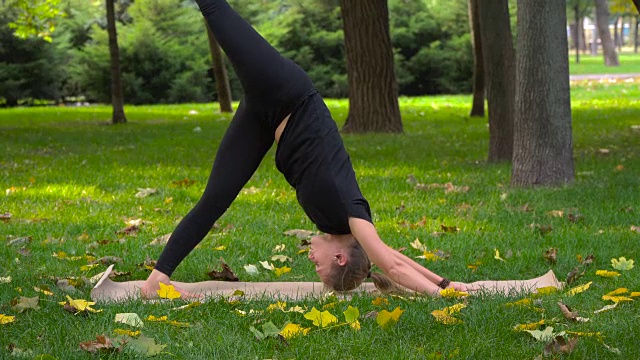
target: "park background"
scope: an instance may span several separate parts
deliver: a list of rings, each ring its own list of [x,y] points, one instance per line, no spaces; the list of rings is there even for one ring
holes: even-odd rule
[[[139,301],[118,305],[96,304],[101,313],[66,313],[60,301],[89,298],[90,278],[115,262],[119,281],[145,279],[167,236],[202,194],[215,151],[233,113],[221,112],[210,39],[193,2],[140,0],[115,2],[122,93],[115,103],[105,3],[98,1],[15,1],[3,1],[0,13],[0,95],[6,108],[0,110],[1,163],[0,230],[5,241],[0,249],[0,341],[2,357],[34,358],[42,354],[58,359],[95,357],[80,347],[100,335],[130,339],[123,353],[114,348],[101,350],[106,358],[156,355],[160,358],[534,358],[546,351],[559,358],[638,358],[640,329],[636,302],[640,286],[636,268],[621,259],[638,259],[640,245],[639,140],[640,136],[638,75],[640,62],[635,44],[638,14],[632,2],[608,2],[605,28],[613,46],[594,40],[597,1],[553,2],[555,12],[537,13],[536,20],[552,19],[551,32],[522,32],[529,5],[547,2],[486,1],[371,1],[375,8],[358,9],[359,1],[235,1],[231,3],[281,52],[297,61],[310,73],[342,131],[364,194],[371,203],[375,222],[385,242],[440,274],[465,281],[535,277],[551,269],[575,291],[512,297],[426,298],[409,296],[355,297],[346,302],[330,297],[277,304],[273,300],[221,299],[177,309],[189,303],[180,299],[152,304]],[[296,203],[295,194],[274,167],[273,149],[231,208],[174,274],[181,281],[202,281],[225,260],[243,281],[311,281],[317,279],[299,238],[283,234],[291,229],[316,230]],[[387,100],[367,104],[387,114],[371,129],[366,122],[344,129],[350,118],[358,120],[358,85],[349,81],[349,62],[362,61],[345,47],[344,11],[379,11],[387,6],[393,76],[385,94]],[[479,22],[489,24],[483,34],[488,41],[486,86],[473,86],[479,72],[470,29],[469,5],[480,7]],[[360,331],[343,325],[319,329],[303,316],[314,307],[335,314],[342,322],[349,306],[359,309]],[[545,146],[534,150],[503,128],[521,129],[529,124],[545,125],[525,136]],[[530,171],[514,183],[515,153],[528,154]],[[146,323],[142,329],[113,321],[116,313],[137,313]],[[561,347],[558,339],[538,339],[516,328],[545,330],[574,345]],[[313,330],[290,338],[274,336],[290,322]],[[444,324],[433,312],[459,303],[467,305]],[[523,65],[537,53],[556,59],[527,73]],[[398,308],[403,311],[396,324],[381,326],[377,315]],[[226,65],[233,109],[241,94],[231,67]],[[557,302],[568,305],[588,322],[566,319]],[[362,44],[384,45],[384,33],[371,33]],[[578,22],[585,31],[576,53],[572,30]],[[552,48],[517,46],[537,38],[553,44]],[[127,118],[124,125],[110,126],[119,110]],[[167,316],[170,322],[151,322],[149,316]],[[491,146],[511,138],[512,148]],[[522,110],[528,100],[540,105]],[[378,69],[367,62],[359,69]],[[280,270],[265,269],[261,260]],[[97,342],[84,346],[97,352]],[[562,156],[548,156],[550,148]]]

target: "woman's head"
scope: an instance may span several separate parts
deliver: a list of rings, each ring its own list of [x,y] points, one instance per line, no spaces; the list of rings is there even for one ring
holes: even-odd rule
[[[336,235],[324,234],[326,235],[314,236],[311,240],[309,259],[316,265],[316,271],[324,283],[331,288],[337,291],[345,291],[354,289],[362,283],[370,272],[371,264],[364,250],[352,235]]]

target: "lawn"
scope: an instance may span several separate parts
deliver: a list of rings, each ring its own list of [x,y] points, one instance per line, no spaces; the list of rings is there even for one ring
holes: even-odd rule
[[[562,280],[591,254],[596,259],[571,286],[593,283],[588,290],[571,296],[564,291],[539,297],[532,306],[507,306],[526,297],[474,297],[459,299],[385,296],[386,302],[362,295],[340,303],[329,297],[290,302],[286,306],[325,309],[342,319],[348,305],[359,309],[361,329],[356,332],[347,326],[318,330],[285,341],[270,337],[259,342],[249,329],[270,322],[281,328],[288,322],[314,327],[300,312],[266,311],[273,300],[235,301],[217,299],[189,309],[174,310],[185,301],[94,305],[103,312],[82,316],[65,312],[60,304],[68,293],[73,299],[89,299],[90,284],[78,284],[76,291],[55,286],[59,279],[89,278],[105,269],[107,265],[87,266],[92,257],[120,257],[115,269],[128,273],[117,280],[145,279],[149,271],[140,264],[159,255],[161,246],[146,246],[154,239],[170,232],[200,197],[220,138],[231,117],[216,113],[214,105],[127,106],[128,125],[106,126],[110,111],[107,106],[27,108],[0,110],[1,181],[0,212],[5,219],[0,222],[0,314],[15,316],[15,321],[0,326],[0,358],[21,353],[30,358],[46,353],[57,359],[96,358],[78,346],[103,334],[115,338],[114,329],[135,329],[113,321],[116,313],[136,313],[142,318],[164,316],[191,326],[182,328],[167,323],[146,321],[141,333],[166,347],[157,359],[237,358],[248,359],[339,358],[350,359],[535,358],[545,346],[527,333],[513,331],[514,326],[543,320],[556,331],[581,332],[570,359],[640,358],[640,314],[638,301],[623,301],[614,309],[593,314],[610,303],[601,296],[621,287],[640,292],[638,266],[613,278],[596,276],[596,270],[613,270],[611,258],[640,259],[640,129],[640,91],[637,84],[585,82],[572,89],[576,182],[560,188],[520,189],[509,187],[510,165],[486,163],[488,136],[487,120],[468,117],[470,96],[401,98],[405,135],[344,135],[344,140],[381,235],[387,243],[414,258],[422,253],[409,245],[417,238],[430,249],[450,253],[449,259],[421,263],[450,278],[464,281],[537,277],[552,268]],[[174,278],[181,281],[204,281],[222,256],[243,281],[316,281],[316,276],[304,253],[298,254],[299,239],[282,235],[287,229],[315,229],[296,202],[295,194],[275,168],[273,148],[240,196],[207,237],[176,271]],[[270,259],[279,244],[284,244],[292,271],[277,278],[273,271],[261,270],[258,275],[248,275],[243,266]],[[450,326],[436,322],[430,312],[464,301],[467,306],[455,315],[462,323]],[[416,190],[406,179],[412,173],[422,184],[447,183],[469,187],[468,192],[446,193],[441,189]],[[367,313],[398,308],[404,310],[396,325],[384,330]],[[582,323],[565,320],[557,304],[560,300],[591,321]],[[336,120],[342,124],[348,111],[346,100],[327,100]],[[39,297],[39,308],[20,311],[10,303],[18,297]],[[118,232],[134,219],[144,220],[138,233],[127,235]],[[550,263],[543,255],[551,248],[557,249],[557,263]],[[142,198],[134,196],[143,188],[155,188],[158,193]],[[440,234],[442,226],[457,227],[459,232]],[[104,354],[105,358],[129,357],[122,354]],[[19,237],[31,238],[9,246]],[[504,261],[494,258],[497,249]]]
[[[571,51],[569,57],[570,71],[570,75],[596,74],[640,74],[640,54],[631,52],[624,52],[619,55],[620,66],[616,67],[608,67],[604,65],[604,61],[602,52],[595,56],[591,55],[580,54],[580,62],[576,64],[575,51]]]

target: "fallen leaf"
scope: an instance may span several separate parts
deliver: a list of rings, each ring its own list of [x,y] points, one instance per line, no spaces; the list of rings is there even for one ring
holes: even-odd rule
[[[5,223],[9,221],[11,219],[12,215],[11,213],[7,212],[5,213],[0,213],[0,220],[4,221]]]
[[[11,283],[12,279],[11,275],[6,277],[0,277],[0,284],[9,283]]]
[[[251,264],[247,264],[249,265],[244,265],[244,268],[247,273],[251,275],[255,275],[258,274],[258,269],[255,265]]]
[[[617,303],[624,301],[634,301],[632,298],[623,296],[615,296],[603,295],[602,298],[602,300],[607,300]]]
[[[161,282],[159,283],[160,289],[156,291],[159,297],[172,300],[181,297],[181,293],[177,291],[173,285],[167,285]]]
[[[274,247],[273,252],[282,252],[286,249],[286,245],[284,244],[279,244]]]
[[[312,310],[305,314],[304,315],[305,318],[312,321],[313,325],[322,328],[334,324],[338,322],[337,318],[328,311],[321,312],[314,307],[313,306]]]
[[[563,336],[555,336],[549,343],[545,345],[543,352],[543,356],[547,356],[555,354],[568,354],[573,351],[578,340],[578,337],[571,338],[567,341]]]
[[[638,297],[640,296],[640,292],[632,292],[630,295],[630,297]]]
[[[573,296],[579,293],[581,293],[585,291],[591,286],[592,282],[587,282],[589,283],[579,286],[575,287],[569,290],[566,294],[569,296]]]
[[[266,310],[269,312],[271,312],[275,310],[279,310],[284,311],[287,305],[287,303],[286,302],[278,301],[276,303],[272,304],[269,305]]]
[[[524,307],[529,306],[533,304],[533,300],[530,298],[524,298],[515,302],[510,302],[505,304],[505,306],[510,307]]]
[[[556,264],[557,260],[557,249],[555,248],[550,248],[546,250],[543,256],[550,264]]]
[[[3,325],[15,322],[15,316],[11,316],[3,314],[0,314],[0,325]]]
[[[168,318],[166,315],[164,316],[157,317],[153,315],[147,315],[149,316],[145,319],[148,321],[155,322],[165,322],[169,319]]]
[[[564,216],[564,212],[561,210],[552,210],[545,213],[548,216],[553,217],[557,217],[561,218]]]
[[[138,314],[134,313],[119,313],[115,315],[115,322],[121,323],[134,327],[144,328],[144,324]]]
[[[95,340],[85,342],[81,342],[79,345],[81,349],[92,353],[113,353],[121,351],[124,343],[117,340],[113,340],[103,335],[98,335]]]
[[[235,282],[240,280],[239,279],[221,257],[220,259],[220,264],[222,268],[222,271],[213,270],[206,274],[213,280],[226,281],[231,281]]]
[[[442,224],[441,223],[440,227],[443,232],[448,233],[455,233],[459,232],[460,229],[456,226],[449,226]]]
[[[102,312],[102,310],[97,310],[90,307],[96,304],[95,302],[90,302],[86,300],[82,299],[73,299],[67,295],[67,301],[58,303],[63,306],[65,310],[71,312],[75,314],[82,313],[91,312],[95,313]]]
[[[360,314],[358,309],[351,306],[348,306],[347,311],[346,309],[343,313],[345,317],[345,322],[352,328],[357,331],[361,329],[360,323],[358,319]]]
[[[162,245],[166,245],[171,235],[171,233],[169,233],[162,236],[158,237],[151,241],[148,245],[151,246]]]
[[[171,309],[173,310],[183,310],[193,308],[202,305],[202,303],[198,301],[197,301],[184,305],[177,307]],[[244,294],[243,292],[242,295]]]
[[[313,231],[298,229],[291,229],[293,230],[288,230],[283,233],[284,235],[289,236],[294,236],[301,240],[304,239],[309,239],[314,233]]]
[[[543,331],[537,330],[524,330],[524,331],[529,333],[534,338],[539,341],[545,342],[550,340],[557,336],[560,336],[564,335],[564,332],[556,333],[553,332],[554,328],[550,326],[547,326]]]
[[[504,259],[500,257],[500,253],[498,249],[494,249],[495,253],[494,255],[494,259],[499,260],[505,262],[507,261],[505,260]]]
[[[141,333],[140,329],[135,331],[123,329],[114,329],[113,332],[118,335],[122,335],[126,336],[135,337],[139,336]]]
[[[140,230],[140,226],[138,225],[129,225],[124,228],[117,231],[116,230],[116,234],[121,235],[126,235],[133,236],[137,235],[138,231]]]
[[[616,277],[621,275],[619,272],[606,270],[597,270],[596,273],[597,276],[605,277],[607,278],[611,278]]]
[[[90,265],[94,264],[98,264],[109,265],[116,263],[122,263],[123,261],[120,257],[112,256],[105,256],[98,259],[94,260],[90,262]]]
[[[608,296],[614,296],[624,294],[629,292],[630,291],[626,288],[618,288],[606,294]]]
[[[623,271],[627,271],[632,269],[634,266],[634,260],[630,259],[628,261],[625,257],[621,257],[618,259],[611,259],[612,267],[617,270]]]
[[[277,277],[279,277],[286,273],[292,272],[290,271],[292,270],[290,267],[284,266],[283,267],[277,268],[274,269],[274,272]]]
[[[445,314],[442,310],[435,310],[431,312],[431,314],[436,320],[436,321],[446,325],[454,325],[463,323],[463,321],[450,315]]]
[[[545,286],[547,287],[543,287],[536,289],[536,292],[532,295],[535,295],[535,297],[539,297],[556,293],[557,291],[558,293],[558,288],[554,286]]]
[[[287,340],[288,340],[297,336],[302,335],[307,335],[311,329],[309,328],[305,328],[301,326],[298,324],[289,323],[285,325],[285,326],[279,334]]]
[[[140,354],[144,356],[154,356],[160,354],[164,349],[168,345],[161,344],[157,344],[154,339],[142,335],[138,338],[129,340],[127,344],[127,349],[136,353]]]
[[[409,244],[415,249],[421,251],[425,251],[427,250],[426,246],[421,243],[417,237],[414,241]]]
[[[617,307],[618,303],[619,302],[615,302],[614,304],[604,306],[604,307],[598,310],[594,311],[594,314],[598,314],[598,313],[606,311],[611,310]]]
[[[389,304],[389,301],[385,298],[378,297],[371,301],[374,306],[384,306]]]
[[[398,321],[404,310],[401,310],[400,307],[396,307],[392,312],[386,311],[388,310],[383,310],[378,313],[376,317],[376,321],[380,327],[384,329],[388,329],[394,326]]]
[[[631,231],[635,232],[640,233],[640,226],[638,226],[632,225],[631,227]]]
[[[29,298],[20,296],[21,297],[11,300],[10,304],[13,310],[21,313],[29,309],[38,310],[39,308],[38,304],[39,300],[38,296],[33,297]]]
[[[566,281],[568,285],[572,284],[585,274],[585,272],[584,271],[580,272],[581,269],[582,271],[582,266],[579,266],[575,268],[567,275],[567,279]]]
[[[272,264],[267,261],[259,261],[263,268],[270,271],[274,270],[274,268],[273,264]]]
[[[136,198],[144,198],[157,193],[157,189],[153,188],[137,188],[138,192],[135,195]]]
[[[541,326],[545,324],[545,320],[543,319],[539,321],[534,323],[523,324],[519,324],[515,326],[514,326],[513,330],[515,331],[519,331],[536,330]]]
[[[620,171],[624,170],[624,166],[622,164],[618,164],[614,169],[616,171]]]
[[[282,262],[291,261],[293,260],[289,257],[285,255],[273,255],[271,259],[273,261],[278,261]]]
[[[172,182],[171,184],[176,187],[188,187],[193,185],[197,183],[197,181],[195,180],[191,180],[187,178],[185,178],[185,179],[173,181]]]
[[[587,322],[590,320],[587,318],[579,317],[577,311],[572,311],[572,309],[567,305],[561,302],[557,303],[565,319],[572,321],[579,322]]]
[[[31,242],[32,240],[33,239],[29,236],[25,237],[20,237],[10,240],[7,244],[7,245],[12,246],[19,246],[24,245]]]
[[[459,298],[469,296],[469,293],[461,291],[455,290],[455,289],[451,287],[443,290],[440,290],[440,294],[442,297],[449,298]]]

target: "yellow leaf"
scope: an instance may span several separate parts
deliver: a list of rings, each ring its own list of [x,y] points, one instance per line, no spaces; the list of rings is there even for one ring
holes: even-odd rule
[[[453,325],[462,323],[462,320],[456,318],[447,314],[442,310],[435,310],[431,312],[431,315],[435,317],[436,321],[446,325]]]
[[[184,322],[180,322],[173,320],[172,321],[168,321],[168,324],[178,327],[189,327],[192,326],[188,323]]]
[[[622,275],[620,273],[616,271],[602,270],[597,270],[596,273],[597,276],[605,277],[610,278]]]
[[[525,298],[514,302],[510,302],[505,304],[505,306],[510,307],[519,307],[528,306],[532,304],[533,304],[533,300],[530,298]]]
[[[139,336],[141,332],[140,330],[135,331],[123,329],[114,329],[113,332],[118,335],[124,335],[134,337]]]
[[[612,291],[606,294],[608,296],[614,296],[622,294],[629,292],[630,291],[626,288],[619,288],[617,289]]]
[[[247,312],[242,310],[238,309],[233,310],[239,315],[242,316],[246,316],[247,313],[245,313]]]
[[[609,305],[605,306],[602,308],[598,310],[594,311],[594,314],[597,314],[601,312],[606,311],[613,309],[617,307],[618,303],[616,301],[616,303]]]
[[[622,296],[613,296],[603,295],[602,298],[602,300],[609,300],[615,302],[613,303],[618,303],[622,301],[635,301],[631,298]]]
[[[466,305],[462,303],[458,303],[444,308],[441,310],[447,315],[452,315],[458,312],[460,312],[460,310],[466,307]]]
[[[440,290],[440,294],[442,297],[449,298],[459,298],[464,297],[470,295],[466,292],[456,290],[453,288],[446,288],[448,289]]]
[[[279,310],[284,311],[288,303],[279,301],[277,303],[269,305],[266,310],[270,312],[277,310]]]
[[[384,310],[380,311],[377,316],[376,321],[383,329],[387,329],[394,326],[397,322],[404,311],[399,308],[401,307],[397,307],[391,312]]]
[[[618,259],[611,259],[612,267],[617,270],[626,271],[631,270],[634,266],[634,260],[630,259],[628,261],[625,257],[621,257]]]
[[[50,291],[36,287],[34,287],[34,289],[36,292],[40,292],[48,296],[53,296],[54,294]]]
[[[494,259],[499,260],[505,262],[507,261],[502,258],[501,257],[498,249],[495,249]]]
[[[545,320],[543,319],[538,322],[534,323],[522,324],[517,325],[513,328],[515,332],[516,331],[535,330],[539,328],[540,326],[545,324]]]
[[[425,259],[428,261],[438,261],[440,258],[436,253],[435,251],[430,251],[424,250],[423,255],[416,257],[421,259]]]
[[[558,288],[554,286],[548,286],[546,287],[538,288],[536,291],[536,295],[538,295],[542,296],[552,294],[557,292],[558,290]]]
[[[8,324],[14,322],[15,322],[15,316],[11,316],[3,314],[0,314],[0,325]]]
[[[91,264],[89,265],[84,265],[80,267],[80,270],[84,272],[88,271],[94,268],[99,266],[99,264]]]
[[[640,292],[632,292],[630,295],[630,297],[636,297],[640,296]]]
[[[307,335],[311,329],[309,328],[304,328],[299,325],[300,324],[295,324],[289,323],[284,327],[280,333],[281,336],[288,340],[299,335]]]
[[[595,337],[599,339],[602,339],[603,337],[601,333],[602,332],[581,332],[566,330],[565,333],[568,334],[577,336],[582,337]]]
[[[162,322],[167,321],[168,317],[166,316],[156,317],[153,315],[149,315],[146,319],[147,321],[158,322]]]
[[[359,316],[359,311],[358,309],[348,305],[348,309],[343,312],[344,316],[345,316],[345,320],[349,325],[352,328],[357,331],[361,328],[360,324],[358,320]]]
[[[375,306],[381,306],[388,305],[389,303],[389,302],[386,298],[378,297],[376,299],[372,300],[372,304]]]
[[[283,312],[290,312],[303,313],[307,310],[306,309],[301,307],[302,306],[294,306],[296,307],[291,307],[287,310],[283,310]]]
[[[568,291],[567,294],[568,296],[572,296],[585,291],[589,288],[592,283],[593,282],[589,282],[589,283],[579,286],[573,288]]]
[[[325,327],[338,322],[338,319],[328,311],[319,312],[314,306],[311,311],[303,315],[305,318],[312,321],[315,326],[320,327]]]
[[[86,300],[82,299],[73,299],[69,296],[68,295],[66,296],[67,300],[66,302],[60,302],[61,306],[67,304],[76,309],[77,312],[88,311],[96,313],[100,312],[103,310],[98,310],[91,308],[91,306],[97,304],[94,302],[90,302]]]
[[[280,268],[275,268],[275,275],[278,277],[286,273],[292,272],[290,271],[292,270],[290,267],[284,266]]]
[[[181,293],[177,291],[173,285],[167,285],[163,283],[159,283],[160,289],[156,291],[160,298],[163,298],[172,300],[181,297]]]
[[[327,310],[333,308],[337,305],[338,305],[339,302],[332,302],[325,304],[322,308],[323,310]]]
[[[226,248],[226,246],[222,245],[218,246],[217,245],[214,249],[214,250],[219,251],[225,250]]]

